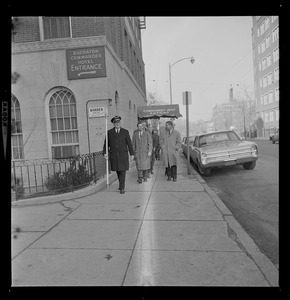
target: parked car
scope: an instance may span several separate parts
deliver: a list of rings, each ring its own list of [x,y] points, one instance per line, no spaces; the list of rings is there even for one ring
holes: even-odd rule
[[[182,139],[182,143],[181,148],[184,155],[187,156],[187,137],[185,137]],[[191,147],[194,141],[195,137],[196,136],[189,136],[189,141],[190,153],[191,153],[191,149],[192,151]],[[191,154],[189,155],[191,156]]]
[[[249,141],[242,140],[235,131],[231,130],[219,131],[197,135],[194,140],[191,153],[193,163],[196,164],[199,173],[203,175],[210,175],[212,169],[236,165],[243,165],[244,169],[249,170],[255,168],[258,157],[258,147],[256,143]]]
[[[278,141],[279,143],[279,129],[274,135],[272,138],[272,143],[274,143]]]
[[[277,131],[273,133],[269,134],[269,140],[272,141],[273,136],[278,133],[279,133],[279,129],[277,129]]]

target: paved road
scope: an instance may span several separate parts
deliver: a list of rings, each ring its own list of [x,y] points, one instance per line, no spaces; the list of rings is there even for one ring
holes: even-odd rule
[[[209,186],[217,192],[219,196],[230,210],[238,221],[252,238],[263,253],[277,266],[279,265],[278,232],[278,208],[279,156],[279,144],[273,144],[267,140],[262,141],[256,141],[258,145],[260,158],[259,156],[255,170],[246,170],[241,166],[236,166],[223,169],[214,169],[209,177],[203,177]]]

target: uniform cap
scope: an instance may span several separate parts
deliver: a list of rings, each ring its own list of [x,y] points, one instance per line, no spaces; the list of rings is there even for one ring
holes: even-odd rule
[[[111,121],[113,123],[117,122],[121,120],[121,117],[120,116],[116,116],[112,118]]]

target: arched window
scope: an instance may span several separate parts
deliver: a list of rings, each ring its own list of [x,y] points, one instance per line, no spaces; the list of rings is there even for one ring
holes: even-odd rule
[[[76,100],[71,92],[65,89],[60,89],[53,93],[49,101],[49,113],[51,129],[52,139],[52,158],[65,158],[78,155],[79,153],[79,142],[77,120]]]
[[[24,159],[23,141],[22,128],[21,116],[20,105],[18,100],[13,94],[11,97],[11,138],[12,160],[20,159]]]

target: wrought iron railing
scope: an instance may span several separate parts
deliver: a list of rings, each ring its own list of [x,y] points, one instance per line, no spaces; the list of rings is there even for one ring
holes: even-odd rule
[[[101,151],[89,154],[79,155],[75,157],[71,157],[66,159],[41,159],[14,161],[11,162],[11,174],[12,200],[17,200],[35,197],[55,194],[69,192],[82,188],[96,182],[106,174],[106,162]]]

